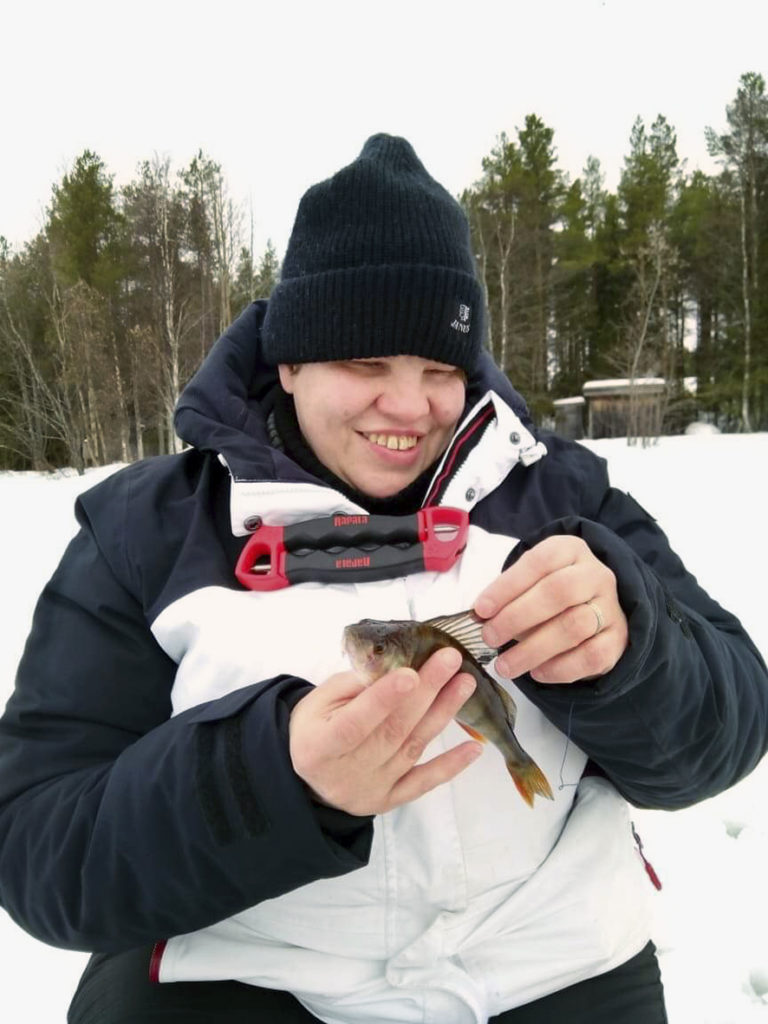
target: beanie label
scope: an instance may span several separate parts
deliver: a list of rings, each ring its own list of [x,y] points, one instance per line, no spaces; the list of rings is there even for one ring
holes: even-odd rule
[[[459,305],[458,315],[450,324],[451,328],[461,333],[465,334],[469,333],[470,329],[471,306],[463,303]]]

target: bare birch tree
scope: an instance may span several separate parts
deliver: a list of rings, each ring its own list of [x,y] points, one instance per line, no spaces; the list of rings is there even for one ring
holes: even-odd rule
[[[201,271],[201,289],[207,287],[216,294],[214,330],[210,332],[218,336],[232,320],[232,294],[236,257],[241,248],[243,213],[232,200],[220,165],[208,157],[200,150],[180,177],[192,200],[190,211],[190,245],[197,256]],[[207,272],[209,279],[206,283],[202,281]],[[206,346],[211,343],[208,337]]]
[[[132,230],[134,247],[138,250],[142,281],[156,356],[156,375],[161,397],[156,425],[160,451],[179,451],[182,445],[173,428],[173,415],[190,362],[185,349],[191,333],[191,309],[195,282],[182,260],[184,233],[187,225],[188,211],[178,190],[170,184],[170,160],[156,156],[152,162],[144,162],[139,168],[139,181],[126,189],[126,210]]]

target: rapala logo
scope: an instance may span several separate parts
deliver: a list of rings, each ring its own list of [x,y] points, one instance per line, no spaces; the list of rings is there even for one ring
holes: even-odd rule
[[[370,557],[366,556],[355,558],[347,558],[337,559],[334,566],[338,569],[351,569],[366,568],[370,566]]]
[[[333,517],[333,527],[342,527],[356,525],[368,525],[369,517],[365,515],[337,515]]]

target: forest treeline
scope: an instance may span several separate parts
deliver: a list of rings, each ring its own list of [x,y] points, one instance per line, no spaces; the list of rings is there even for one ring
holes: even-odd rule
[[[551,418],[554,399],[579,395],[586,380],[659,376],[668,381],[665,431],[672,432],[701,417],[726,430],[768,430],[768,208],[768,100],[762,75],[744,73],[719,128],[706,128],[708,149],[718,162],[718,173],[686,172],[673,128],[661,114],[650,126],[636,119],[616,192],[606,190],[598,158],[590,157],[581,176],[572,181],[557,165],[555,131],[532,113],[512,139],[503,133],[482,163],[482,176],[460,196],[468,215],[487,305],[489,346],[540,422]],[[17,252],[0,236],[0,469],[43,469],[62,465],[89,466],[178,450],[171,417],[180,392],[218,335],[251,299],[268,296],[280,270],[274,246],[255,255],[243,208],[231,198],[221,166],[201,151],[182,171],[172,173],[168,158],[141,162],[132,182],[119,190],[99,155],[85,150],[52,190],[43,230]]]

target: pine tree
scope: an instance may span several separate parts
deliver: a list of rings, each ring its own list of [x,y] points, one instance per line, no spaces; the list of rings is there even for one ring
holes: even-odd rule
[[[583,193],[581,180],[577,179],[568,189],[560,208],[561,231],[554,238],[555,263],[553,277],[554,376],[552,390],[554,397],[578,396],[584,381],[594,324],[593,267],[595,259],[595,241],[590,236],[590,214],[589,205]]]
[[[672,235],[672,217],[682,181],[674,131],[663,116],[659,115],[648,132],[641,118],[635,120],[630,138],[630,149],[620,181],[618,195],[623,224],[622,255],[628,278],[618,368],[631,379],[645,375],[659,375],[667,379],[671,394],[677,399],[682,395],[684,370],[681,355],[684,318],[678,269],[679,263]]]
[[[112,180],[102,160],[88,149],[75,160],[72,170],[54,185],[46,229],[51,251],[53,282],[50,298],[50,322],[60,365],[61,382],[66,381],[71,392],[72,414],[82,422],[84,460],[91,464],[129,458],[129,425],[125,394],[126,353],[124,328],[120,312],[120,287],[126,273],[125,225]],[[80,366],[84,380],[64,368],[73,363]]]
[[[470,221],[479,272],[486,293],[491,351],[502,368],[526,394],[535,412],[541,412],[547,407],[549,387],[549,341],[552,297],[553,237],[563,185],[562,174],[556,169],[553,133],[536,115],[530,114],[514,143],[502,132],[490,154],[482,160],[483,177],[461,197]]]
[[[108,175],[101,159],[90,150],[86,150],[76,159],[71,171],[63,176],[61,183],[54,185],[46,230],[51,246],[54,270],[61,285],[65,287],[81,281],[105,294],[111,293],[121,274],[120,237],[122,218],[117,206],[112,176]]]
[[[556,156],[553,142],[554,132],[536,114],[526,116],[524,128],[518,132],[522,171],[523,192],[520,207],[519,254],[515,269],[516,276],[522,280],[523,303],[518,306],[523,335],[523,347],[532,357],[527,389],[532,406],[546,408],[549,385],[550,354],[549,345],[552,276],[554,251],[554,227],[560,218],[560,207],[565,191],[562,173],[556,168]]]
[[[730,131],[721,135],[707,128],[707,142],[711,154],[720,158],[735,183],[739,200],[741,281],[743,321],[743,345],[740,418],[742,429],[751,431],[753,422],[753,404],[757,405],[762,416],[768,413],[768,301],[760,293],[763,253],[768,243],[766,232],[766,190],[768,186],[768,98],[765,91],[765,81],[761,75],[752,72],[742,75],[735,100],[725,110]]]
[[[280,266],[276,250],[271,240],[268,239],[266,248],[261,258],[255,276],[254,283],[255,297],[265,298],[269,296],[278,280]]]
[[[242,247],[233,284],[232,296],[233,308],[239,312],[255,299],[268,298],[277,281],[279,272],[279,265],[276,249],[270,239],[256,269],[254,266],[250,250]]]
[[[696,321],[696,342],[692,357],[692,367],[697,383],[696,392],[698,408],[710,413],[724,425],[730,425],[730,408],[735,400],[738,406],[739,373],[734,376],[729,366],[733,359],[740,363],[739,353],[731,341],[736,322],[741,323],[738,229],[738,204],[722,180],[696,171],[681,190],[675,213],[675,235],[685,287]]]
[[[200,150],[180,176],[186,191],[188,244],[197,261],[201,295],[201,311],[200,320],[203,331],[207,328],[207,313],[210,309],[214,314],[213,331],[208,330],[207,334],[214,337],[223,331],[232,319],[232,282],[235,271],[235,254],[239,251],[242,217],[229,195],[221,166]]]

